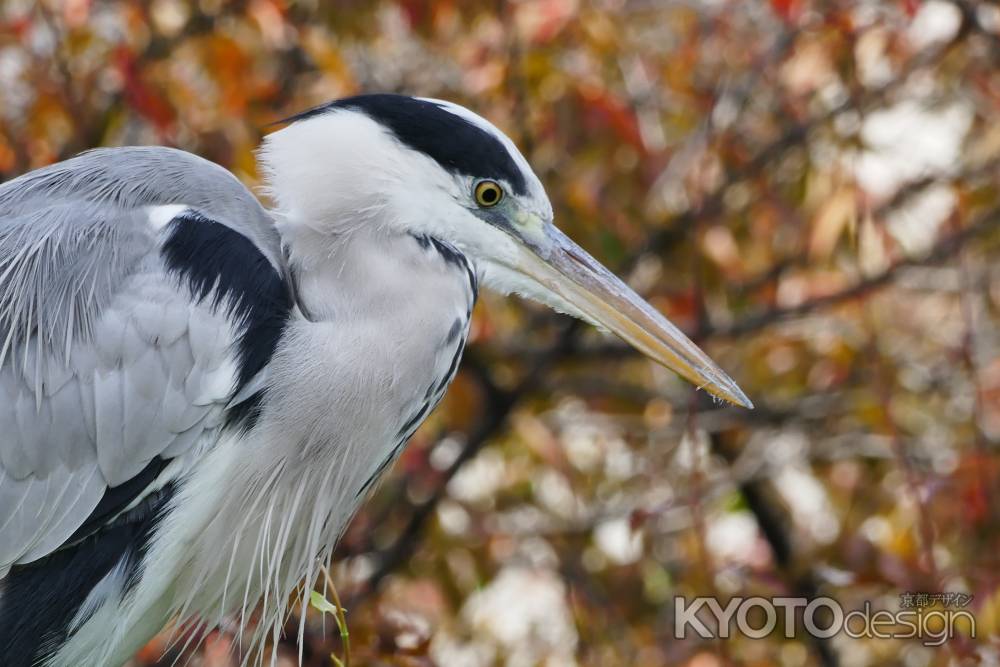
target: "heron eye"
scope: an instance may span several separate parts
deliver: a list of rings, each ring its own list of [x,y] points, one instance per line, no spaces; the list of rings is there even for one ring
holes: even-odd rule
[[[484,180],[476,184],[474,191],[475,198],[478,205],[488,208],[494,206],[500,202],[503,197],[503,191],[500,185],[494,181]]]

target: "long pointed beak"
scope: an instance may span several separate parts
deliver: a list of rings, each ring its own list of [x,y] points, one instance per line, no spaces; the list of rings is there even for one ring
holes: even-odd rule
[[[736,383],[681,331],[619,279],[555,227],[547,224],[545,231],[549,243],[545,259],[528,249],[522,251],[519,269],[576,310],[586,319],[613,332],[642,353],[716,396],[737,405],[752,409],[753,404]]]

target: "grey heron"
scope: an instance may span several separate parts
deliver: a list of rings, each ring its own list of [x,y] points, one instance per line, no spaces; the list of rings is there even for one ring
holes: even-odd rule
[[[554,226],[552,209],[540,181],[510,139],[485,119],[452,102],[393,95],[366,95],[336,101],[300,114],[265,138],[259,156],[274,209],[267,211],[230,172],[193,154],[162,147],[99,148],[0,185],[0,649],[6,666],[120,665],[174,617],[212,628],[232,616],[242,625],[258,604],[263,611],[252,646],[278,633],[297,583],[312,580],[366,493],[441,398],[457,370],[480,284],[503,293],[517,293],[600,326],[718,397],[751,408],[737,385],[673,325]]]

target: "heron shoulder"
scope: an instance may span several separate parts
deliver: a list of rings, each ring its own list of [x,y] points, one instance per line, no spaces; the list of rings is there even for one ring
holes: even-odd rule
[[[70,206],[85,206],[109,219],[115,211],[129,211],[146,207],[183,204],[199,210],[209,217],[230,226],[253,242],[276,268],[281,265],[280,241],[272,219],[253,194],[230,172],[219,165],[186,151],[160,146],[95,148],[67,160],[26,173],[0,185],[0,220],[28,214],[60,203]]]

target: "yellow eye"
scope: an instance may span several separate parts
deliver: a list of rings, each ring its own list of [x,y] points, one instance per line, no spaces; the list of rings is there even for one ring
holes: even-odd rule
[[[494,206],[502,200],[503,196],[503,190],[499,184],[493,181],[487,180],[483,180],[476,184],[474,191],[475,198],[478,205],[487,208]]]

